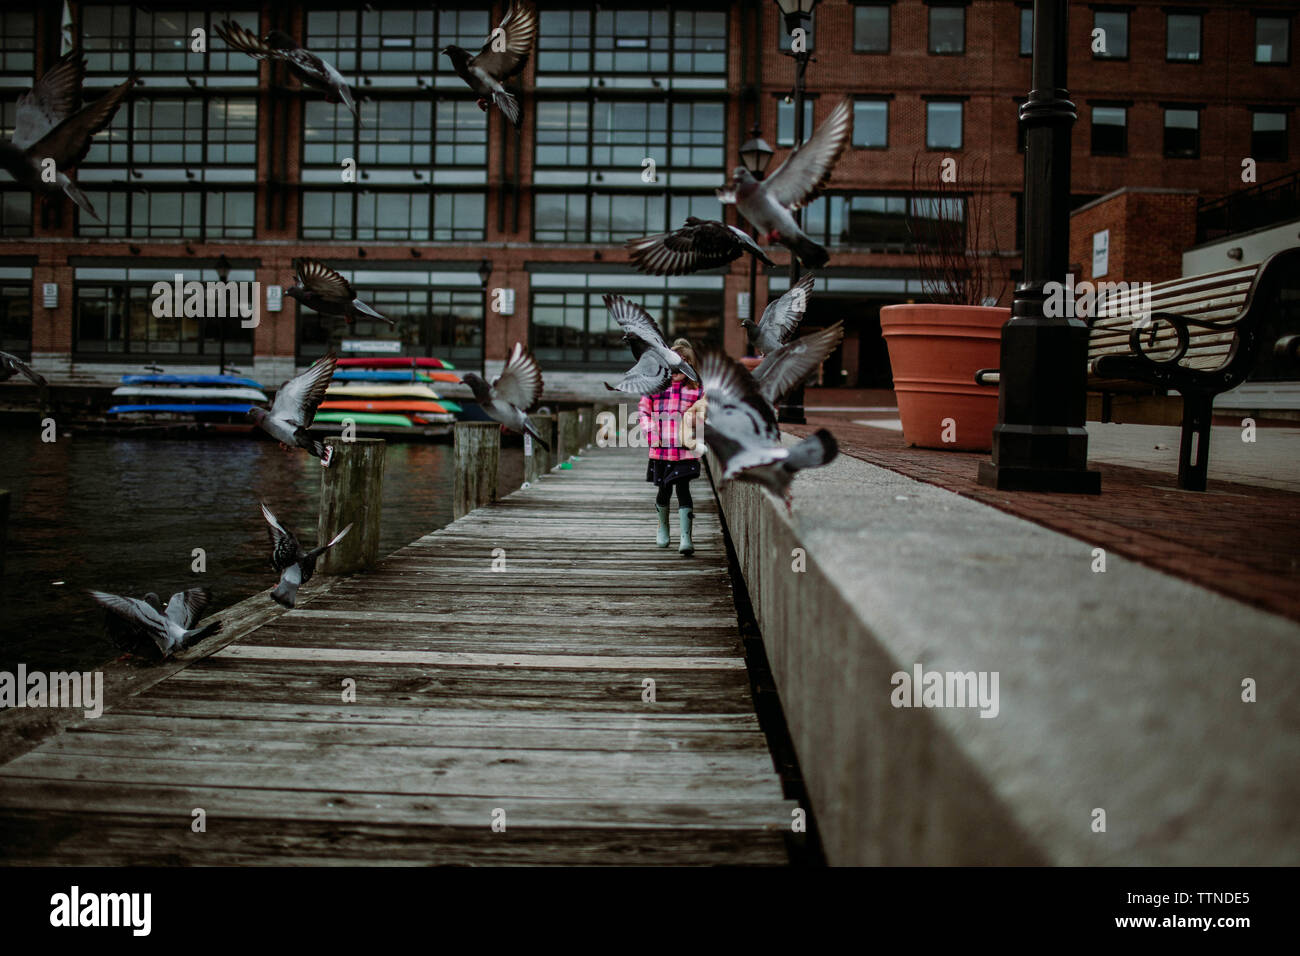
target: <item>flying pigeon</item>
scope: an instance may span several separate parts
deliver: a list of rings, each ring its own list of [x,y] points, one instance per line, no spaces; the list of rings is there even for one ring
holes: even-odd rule
[[[831,326],[808,334],[768,352],[753,374],[761,394],[775,409],[790,392],[820,366],[841,342],[844,334],[843,322],[839,321]]]
[[[214,25],[214,31],[231,47],[259,60],[269,59],[285,63],[305,87],[324,93],[327,102],[344,104],[360,124],[359,112],[351,92],[343,76],[328,62],[298,44],[293,37],[280,30],[273,30],[260,39],[252,32],[234,21],[224,20]]]
[[[382,315],[360,299],[351,284],[339,273],[317,260],[308,258],[296,258],[292,264],[295,274],[296,284],[284,293],[325,316],[343,317],[348,326],[352,326],[358,316],[387,322],[391,328],[397,328],[397,322]]]
[[[262,513],[269,525],[268,533],[272,546],[272,566],[281,576],[278,584],[270,593],[271,597],[286,608],[295,607],[298,588],[312,579],[318,558],[339,542],[354,526],[349,524],[327,543],[310,551],[304,551],[295,535],[285,528],[265,504],[261,503]]]
[[[529,0],[513,0],[505,16],[488,41],[476,56],[459,46],[449,45],[439,51],[451,59],[455,71],[478,96],[478,106],[486,112],[490,103],[494,103],[518,130],[522,122],[521,109],[515,96],[505,89],[504,82],[522,72],[526,65],[537,35],[537,11]]]
[[[214,621],[201,628],[193,627],[203,609],[210,603],[211,595],[207,589],[196,587],[173,594],[164,610],[157,595],[150,592],[143,600],[90,590],[91,597],[115,616],[111,630],[116,640],[129,643],[132,650],[152,643],[163,659],[218,631],[221,626],[220,621]]]
[[[849,97],[840,102],[807,142],[790,155],[774,172],[761,183],[744,167],[735,168],[730,185],[715,191],[718,199],[725,204],[734,203],[741,214],[762,233],[790,248],[808,268],[819,268],[829,260],[828,251],[808,237],[795,222],[792,212],[808,204],[820,194],[827,184],[836,163],[850,140],[852,129],[852,106]]]
[[[790,484],[798,470],[826,465],[837,455],[837,445],[829,432],[822,429],[792,446],[783,446],[772,406],[753,377],[744,366],[720,352],[708,352],[701,362],[705,400],[705,439],[709,449],[716,454],[723,465],[722,481],[738,480],[760,485],[783,500],[791,508]]]
[[[41,388],[45,388],[48,384],[45,378],[31,368],[28,364],[8,353],[0,351],[0,382],[7,381],[15,375],[20,373]]]
[[[640,395],[651,395],[663,390],[670,381],[673,371],[656,351],[636,337],[625,333],[622,340],[632,351],[634,362],[633,367],[625,373],[617,386],[603,383],[608,390]]]
[[[683,275],[724,265],[733,261],[747,252],[767,265],[774,265],[749,235],[742,230],[715,220],[704,220],[690,215],[682,227],[674,231],[629,240],[625,243],[632,263],[639,271],[654,275]]]
[[[97,99],[79,108],[86,65],[81,52],[73,50],[64,55],[17,101],[12,142],[0,143],[0,165],[24,187],[39,194],[56,195],[61,190],[92,218],[100,220],[91,202],[69,175],[87,155],[94,135],[110,124],[127,92],[135,82],[134,76],[107,91]]]
[[[625,387],[631,377],[638,379],[650,374],[656,365],[665,366],[670,376],[673,372],[680,372],[693,381],[700,381],[699,375],[686,360],[670,348],[662,332],[655,321],[645,309],[618,295],[605,295],[603,299],[609,313],[625,332],[625,341],[635,341],[645,348],[639,353],[636,345],[631,346],[638,363],[624,377],[617,387],[606,386],[612,390],[634,391]],[[636,394],[650,394],[653,392],[639,392]],[[647,360],[646,355],[652,355],[652,360]]]
[[[814,276],[806,272],[787,292],[767,305],[758,323],[746,318],[741,324],[746,330],[750,344],[758,353],[765,354],[772,352],[790,340],[803,318],[812,289]]]
[[[535,358],[517,342],[500,376],[490,386],[478,373],[466,372],[461,381],[470,387],[479,405],[488,416],[515,432],[528,434],[545,449],[549,451],[549,446],[528,419],[526,412],[535,405],[544,388],[541,371]]]
[[[332,456],[331,449],[312,437],[309,431],[318,407],[325,395],[337,362],[337,356],[331,351],[302,373],[284,383],[276,393],[270,412],[258,407],[251,407],[248,414],[255,424],[285,445],[301,447],[317,458],[327,467]]]

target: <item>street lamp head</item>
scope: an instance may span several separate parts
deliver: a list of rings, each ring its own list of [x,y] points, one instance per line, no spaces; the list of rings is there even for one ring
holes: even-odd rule
[[[215,270],[219,280],[224,283],[228,280],[231,270],[231,264],[224,254],[220,256],[215,265]]]
[[[761,137],[759,128],[756,124],[750,132],[750,138],[741,146],[739,151],[744,168],[757,178],[762,178],[772,158],[774,151],[770,145]]]
[[[810,19],[814,8],[820,0],[775,0],[776,4],[783,15],[787,33],[791,33]]]
[[[482,285],[486,287],[489,281],[492,271],[492,264],[488,259],[483,259],[478,269],[478,274]]]

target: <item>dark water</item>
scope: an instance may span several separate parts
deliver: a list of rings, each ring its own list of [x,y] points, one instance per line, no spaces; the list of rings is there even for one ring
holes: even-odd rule
[[[215,609],[228,606],[275,585],[265,525],[257,503],[261,499],[308,547],[315,544],[321,469],[317,460],[300,451],[286,452],[275,442],[236,437],[201,439],[125,438],[87,433],[63,435],[54,443],[43,443],[33,428],[0,426],[0,487],[11,491],[7,557],[0,583],[0,670],[12,671],[18,662],[44,670],[93,667],[118,654],[103,633],[104,613],[84,593],[89,588],[138,597],[151,590],[165,598],[184,587],[205,586],[213,592]],[[387,554],[451,521],[452,450],[450,444],[389,443],[386,454],[380,553]],[[517,443],[503,447],[500,470],[502,494],[522,482],[522,451]],[[191,571],[195,547],[206,552],[206,573]]]

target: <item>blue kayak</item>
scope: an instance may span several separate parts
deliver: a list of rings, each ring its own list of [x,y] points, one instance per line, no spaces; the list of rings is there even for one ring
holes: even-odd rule
[[[229,375],[190,375],[168,374],[150,374],[146,375],[122,375],[121,384],[131,385],[152,384],[164,385],[229,386],[240,386],[261,389],[266,387],[255,381],[244,377]]]
[[[140,404],[118,405],[109,408],[107,414],[167,413],[174,414],[194,414],[217,413],[236,415],[246,415],[253,406],[244,402],[243,404]]]

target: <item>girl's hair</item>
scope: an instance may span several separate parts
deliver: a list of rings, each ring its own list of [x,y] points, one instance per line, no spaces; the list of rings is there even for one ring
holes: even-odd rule
[[[695,351],[689,340],[683,337],[679,337],[672,342],[671,349],[677,352],[689,363],[694,367],[698,367],[698,359]]]

